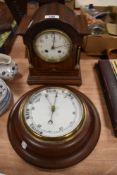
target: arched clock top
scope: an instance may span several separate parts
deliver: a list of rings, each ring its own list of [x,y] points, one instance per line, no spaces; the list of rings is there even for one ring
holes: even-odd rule
[[[77,42],[77,36],[79,37],[80,36],[79,35],[83,37],[85,35],[89,34],[87,22],[85,16],[81,15],[76,15],[74,11],[68,7],[63,4],[58,3],[56,2],[52,2],[54,3],[46,4],[44,5],[37,9],[37,10],[33,16],[34,17],[28,18],[30,17],[24,17],[18,29],[17,33],[26,36],[24,35],[29,35],[28,33],[30,33],[30,38],[32,35],[30,32],[34,33],[33,34],[33,36],[38,32],[47,28],[58,28],[66,32],[71,33],[72,33],[72,38]],[[78,37],[78,40],[80,39]],[[75,38],[74,36],[75,34]]]
[[[84,34],[85,33],[81,33],[81,31],[78,31],[77,28],[75,28],[69,24],[60,20],[56,19],[48,19],[44,20],[38,23],[32,24],[33,25],[29,28],[28,28],[23,37],[25,45],[26,44],[27,44],[31,42],[37,34],[38,34],[45,30],[50,29],[58,29],[64,32],[69,35],[69,36],[72,40],[73,42],[77,44],[81,44]],[[80,28],[81,30],[81,27]]]
[[[86,19],[84,15],[76,15],[76,14],[72,9],[68,7],[63,4],[58,3],[56,2],[57,3],[52,3],[44,5],[36,11],[32,19],[33,20],[33,24],[40,23],[38,22],[45,21],[46,16],[47,16],[51,15],[49,16],[55,15],[59,17],[54,19],[56,19],[57,19],[62,22],[68,24],[74,28],[79,34],[83,35],[87,35],[89,33],[88,29],[87,25],[88,27]],[[52,20],[53,20],[53,18],[48,18]]]
[[[74,19],[73,19],[76,15],[73,10],[63,4],[61,4],[57,2],[53,2],[53,3],[43,5],[42,7],[38,8],[34,15],[33,14],[34,23],[37,23],[45,19],[45,16],[50,15],[59,15],[59,19],[62,21],[65,21],[71,24],[72,26],[74,23]]]

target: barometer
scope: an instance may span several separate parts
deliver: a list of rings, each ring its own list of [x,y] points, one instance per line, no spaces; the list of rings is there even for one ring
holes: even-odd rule
[[[77,163],[86,157],[94,148],[98,140],[100,132],[100,122],[98,114],[95,107],[92,103],[85,95],[78,91],[72,88],[57,86],[48,86],[46,87],[42,86],[28,92],[20,98],[13,108],[10,114],[8,122],[8,133],[10,141],[12,145],[15,150],[22,158],[30,163],[43,168],[64,168],[73,165]]]

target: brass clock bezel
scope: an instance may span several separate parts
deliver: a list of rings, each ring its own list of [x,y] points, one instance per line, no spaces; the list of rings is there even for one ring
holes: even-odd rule
[[[33,48],[35,53],[38,57],[44,61],[51,63],[57,63],[61,62],[65,60],[69,57],[71,53],[73,48],[73,44],[71,38],[64,32],[60,30],[53,28],[51,29],[47,29],[37,34],[33,41]],[[70,46],[68,52],[64,57],[56,59],[55,58],[51,60],[44,56],[39,53],[36,48],[35,43],[37,39],[38,38],[45,33],[47,33],[48,32],[57,32],[64,36],[69,42]]]
[[[57,143],[57,141],[60,141],[65,142],[72,139],[79,133],[83,126],[86,120],[87,113],[87,111],[88,113],[87,108],[84,102],[83,103],[79,97],[78,99],[78,96],[70,90],[62,87],[51,87],[54,88],[62,89],[66,90],[65,89],[73,95],[80,103],[82,107],[83,113],[82,118],[80,122],[75,129],[74,129],[70,132],[64,135],[59,137],[60,136],[56,137],[51,137],[43,136],[40,134],[36,133],[36,131],[34,131],[27,125],[24,115],[24,108],[26,104],[27,104],[29,99],[30,99],[33,94],[34,93],[30,94],[26,99],[25,98],[21,105],[19,111],[19,116],[22,124],[27,130],[30,136],[34,138],[34,139],[38,139],[45,142],[53,142]],[[51,89],[47,87],[45,88],[43,88],[35,92],[35,94],[36,94],[41,91],[46,89],[48,89],[46,88]]]

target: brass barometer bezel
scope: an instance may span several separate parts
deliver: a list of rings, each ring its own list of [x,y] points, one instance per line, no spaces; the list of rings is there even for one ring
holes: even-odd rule
[[[36,93],[34,93],[30,94],[22,103],[19,110],[19,119],[20,119],[23,126],[26,127],[26,128],[29,133],[33,138],[42,140],[43,141],[51,142],[55,141],[57,144],[57,141],[61,141],[64,142],[69,140],[76,136],[76,134],[78,134],[82,128],[86,119],[87,111],[88,113],[86,105],[79,97],[78,99],[78,96],[71,91],[69,90],[67,90],[67,92],[72,94],[79,102],[81,106],[82,110],[82,118],[80,122],[77,126],[76,128],[75,128],[70,132],[62,136],[55,137],[51,137],[43,136],[35,131],[34,131],[27,125],[24,114],[24,109],[31,97],[35,94],[37,94],[37,93],[47,89],[55,89],[55,88],[66,90],[66,89],[62,87],[63,88],[59,87],[55,87],[49,88],[47,87],[40,90],[34,92]]]

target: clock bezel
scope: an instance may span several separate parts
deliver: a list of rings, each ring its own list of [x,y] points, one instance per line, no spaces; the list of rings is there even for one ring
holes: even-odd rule
[[[63,31],[56,28],[48,28],[50,29],[46,29],[42,31],[37,34],[36,35],[33,41],[33,48],[35,53],[38,57],[38,58],[42,59],[42,60],[47,62],[50,63],[59,63],[65,60],[70,57],[71,53],[72,53],[73,45],[72,39],[69,37],[67,33],[63,32]],[[68,42],[69,40],[70,47],[67,54],[63,57],[59,59],[59,57],[56,61],[55,59],[51,60],[50,60],[46,57],[40,54],[36,48],[35,49],[36,46],[35,45],[36,39],[40,37],[42,35],[48,32],[55,32],[56,34],[56,32],[62,35],[66,38],[67,38]]]

